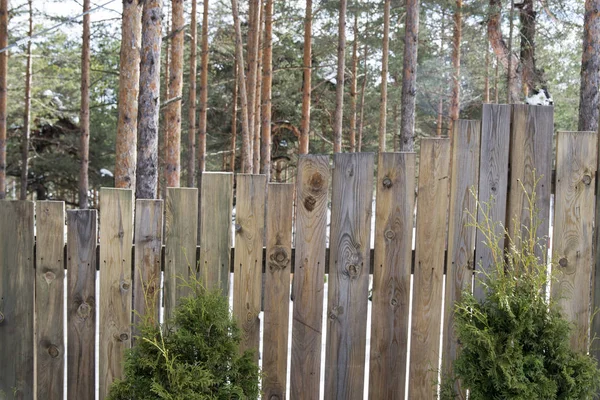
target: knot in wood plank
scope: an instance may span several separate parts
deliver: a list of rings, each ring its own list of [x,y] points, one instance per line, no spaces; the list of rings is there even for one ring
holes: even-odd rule
[[[311,191],[316,193],[320,192],[323,188],[325,181],[325,180],[322,174],[318,172],[314,172],[310,177],[308,181],[309,187]]]
[[[559,260],[559,266],[563,268],[566,268],[568,265],[568,261],[566,257],[564,257]]]
[[[48,271],[44,273],[44,278],[47,284],[50,284],[54,279],[55,281],[56,276],[53,271]]]
[[[582,182],[587,186],[589,186],[591,183],[592,179],[590,175],[589,174],[585,174],[582,179]]]
[[[269,257],[269,268],[271,272],[275,272],[286,268],[289,262],[289,257],[288,252],[285,248],[281,246],[276,246],[273,250]]]
[[[115,339],[120,342],[124,342],[128,340],[129,338],[129,334],[127,333],[122,333],[120,334],[115,334]]]
[[[60,352],[57,346],[53,345],[50,345],[47,351],[51,358],[57,358],[60,354]]]
[[[391,188],[393,185],[393,183],[391,179],[390,178],[386,176],[383,180],[382,183],[383,187],[387,189]]]
[[[77,314],[79,318],[84,319],[88,319],[91,313],[92,308],[88,303],[84,302],[82,302],[79,306],[77,310]]]

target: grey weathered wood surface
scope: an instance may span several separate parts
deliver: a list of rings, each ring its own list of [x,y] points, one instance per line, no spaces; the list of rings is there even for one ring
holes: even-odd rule
[[[286,396],[289,312],[292,229],[293,197],[295,187],[291,184],[269,184],[267,196],[266,231],[266,241],[267,267],[265,275],[264,298],[264,327],[262,367],[264,375],[262,385],[263,399],[284,400]]]
[[[189,289],[183,286],[183,280],[188,281],[197,277],[196,250],[198,227],[198,194],[196,188],[167,188],[167,194],[165,220],[165,259],[164,290],[165,318],[170,318],[179,298],[189,295]]]
[[[330,178],[329,156],[304,155],[299,157],[298,167],[296,201],[296,244],[295,271],[293,281],[294,302],[293,313],[290,398],[311,400],[319,398],[320,383],[323,303],[328,194]]]
[[[67,399],[93,399],[95,395],[95,356],[96,338],[95,334],[96,322],[96,295],[95,290],[96,276],[97,210],[69,210],[67,214],[67,279],[68,283],[67,306]]]
[[[444,249],[446,244],[447,224],[447,216],[450,158],[450,139],[422,139],[421,145],[419,173],[416,236],[416,256],[414,273],[409,382],[409,399],[433,399],[436,395],[436,382],[439,357],[440,335],[442,309],[442,296],[444,272]]]
[[[512,105],[484,104],[482,112],[482,122],[478,196],[480,204],[477,216],[477,223],[482,226],[486,226],[486,219],[492,223],[499,223],[494,226],[490,225],[491,229],[499,235],[498,248],[504,248],[504,237],[503,232],[506,221],[506,214],[508,187],[508,167]],[[475,266],[476,271],[484,271],[485,274],[475,274],[475,283],[473,291],[476,298],[482,300],[484,295],[484,288],[479,283],[494,263],[494,255],[486,244],[487,240],[482,230],[477,230],[476,239],[476,252],[477,262]]]
[[[331,249],[327,314],[327,339],[325,369],[325,397],[333,399],[362,399],[364,390],[367,309],[368,305],[369,265],[373,188],[374,153],[339,153],[334,155],[330,243]]]
[[[135,214],[135,245],[133,279],[133,315],[134,327],[147,317],[149,322],[159,323],[159,301],[161,273],[161,259],[163,224],[163,201],[139,199],[136,203]],[[134,339],[138,332],[134,331]]]
[[[556,263],[557,280],[552,282],[552,295],[558,302],[565,317],[574,324],[571,334],[571,347],[578,352],[587,352],[589,343],[588,333],[591,316],[590,311],[593,256],[593,230],[597,157],[597,134],[593,132],[559,132],[557,143],[556,188],[553,239],[553,259]]]
[[[233,173],[202,173],[202,180],[200,220],[200,256],[199,260],[200,276],[207,288],[221,287],[224,295],[228,296],[229,290],[231,235],[233,192]]]
[[[0,201],[0,234],[0,393],[11,398],[28,400],[34,398],[34,286],[35,282],[34,259],[34,203],[27,201]]]
[[[404,399],[405,392],[408,337],[409,328],[408,324],[410,296],[410,285],[412,257],[412,241],[414,216],[416,155],[412,153],[380,153],[379,158],[376,191],[375,254],[374,258],[371,333],[369,388],[369,399]]]
[[[266,175],[237,174],[237,194],[235,228],[235,263],[236,269],[234,274],[233,312],[242,334],[241,351],[254,350],[255,360],[258,361],[259,351],[260,327],[259,314],[261,310],[262,280],[262,250],[264,242]]]
[[[475,188],[478,182],[480,143],[481,125],[479,121],[457,120],[454,124],[450,195],[448,241],[447,247],[448,251],[446,267],[446,276],[442,356],[442,377],[453,377],[453,364],[456,358],[459,346],[454,329],[454,312],[455,304],[461,299],[463,290],[471,291],[474,263],[475,236],[476,232],[471,216],[476,215],[477,204]],[[464,397],[466,394],[457,381],[454,389]]]
[[[131,248],[133,237],[133,194],[131,189],[116,189],[102,188],[100,192],[100,248],[100,288],[99,301],[100,305],[99,368],[99,400],[105,399],[109,389],[114,380],[122,377],[123,371],[123,359],[125,350],[131,346],[131,338],[132,278],[131,274],[132,258]]]
[[[65,222],[65,207],[63,202],[49,201],[37,201],[36,206],[36,261],[35,298],[36,368],[37,399],[64,399],[64,360],[65,350],[64,346],[63,317],[65,272],[64,266]]]

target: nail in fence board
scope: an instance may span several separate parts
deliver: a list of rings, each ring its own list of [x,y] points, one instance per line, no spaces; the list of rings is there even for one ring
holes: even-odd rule
[[[518,247],[520,242],[519,236],[524,238],[528,236],[527,228],[532,224],[527,198],[535,189],[536,200],[535,205],[538,211],[539,226],[535,234],[541,241],[541,245],[546,245],[549,232],[550,201],[552,166],[552,140],[554,128],[553,123],[553,107],[520,105],[513,105],[510,163],[511,167],[510,178],[510,187],[508,197],[508,231]],[[541,247],[537,245],[536,254],[540,259],[544,259],[546,254]],[[534,170],[535,172],[535,179],[539,181],[536,186],[534,182]]]
[[[258,361],[260,330],[259,314],[261,310],[263,245],[264,241],[266,175],[260,175],[238,174],[237,179],[237,193],[235,229],[234,285],[233,304],[233,313],[242,333],[242,341],[240,345],[240,352],[250,349],[254,351],[255,361]]]
[[[101,188],[100,195],[100,291],[99,297],[100,307],[99,389],[99,396],[101,400],[105,398],[113,381],[122,377],[123,371],[123,361],[125,350],[131,346],[131,333],[132,281],[131,270],[132,262],[133,214],[132,189],[123,189]]]
[[[135,216],[135,246],[133,280],[133,306],[135,311],[133,315],[134,329],[145,315],[157,324],[159,320],[159,302],[162,240],[163,226],[163,200],[148,200],[140,199],[136,201]],[[139,333],[134,332],[134,336]]]
[[[415,194],[415,169],[416,157],[415,153],[383,153],[379,155],[377,182],[375,236],[375,253],[374,258],[369,386],[369,399],[404,399],[408,337],[408,324],[410,293],[410,285]]]
[[[416,253],[414,274],[409,383],[409,399],[431,399],[436,397],[436,388],[434,384],[437,378],[439,355],[444,261],[447,227],[447,216],[450,157],[450,139],[423,139],[421,143],[416,237]]]
[[[64,334],[63,330],[64,278],[65,207],[63,202],[40,201],[36,203],[36,283],[35,295],[36,355],[37,399],[64,399]]]
[[[202,176],[200,232],[200,258],[199,262],[200,276],[207,288],[221,287],[225,296],[229,295],[229,285],[231,250],[231,234],[233,191],[233,173],[203,173]]]
[[[263,399],[284,400],[286,395],[289,313],[290,290],[291,253],[293,200],[294,188],[293,184],[269,184],[267,197],[266,230],[266,252],[265,295],[263,354],[263,380],[262,389],[264,393]]]
[[[458,120],[454,123],[453,142],[452,170],[450,197],[449,215],[448,252],[446,268],[445,304],[442,355],[443,359],[442,378],[453,376],[452,366],[457,355],[458,345],[453,322],[455,304],[461,299],[462,291],[471,289],[474,260],[475,236],[476,232],[471,216],[476,214],[476,195],[474,191],[478,181],[481,125],[479,121]],[[456,381],[455,391],[465,396],[465,392]]]
[[[196,250],[198,227],[198,194],[196,188],[167,188],[167,195],[165,221],[165,279],[164,283],[165,313],[165,319],[170,318],[179,298],[189,295],[189,289],[182,286],[182,279],[189,280],[192,276],[197,278]]]
[[[34,399],[34,338],[33,334],[35,273],[34,268],[34,203],[27,201],[0,201],[0,271],[0,395],[13,396],[18,399]]]
[[[573,329],[571,333],[571,347],[577,352],[587,352],[589,343],[588,335],[589,323],[591,317],[589,306],[591,302],[590,284],[592,277],[593,253],[593,230],[597,157],[597,134],[593,132],[559,132],[557,144],[556,187],[553,237],[553,259],[559,263],[553,265],[558,269],[557,280],[552,282],[552,296],[558,300],[565,318],[573,323]]]
[[[485,211],[489,220],[504,225],[506,220],[507,194],[508,190],[508,168],[510,137],[510,130],[512,105],[484,104],[483,107],[479,175],[478,198],[482,208],[478,208],[477,221],[479,225],[485,225]],[[475,267],[476,271],[489,271],[494,262],[492,253],[485,243],[486,239],[481,231],[477,229],[476,240],[476,251],[477,263]],[[481,274],[475,274],[474,297],[480,300],[484,297],[483,287],[477,282],[485,276]],[[503,226],[496,225],[495,232],[501,236],[499,248],[504,248]]]
[[[338,399],[362,399],[364,391],[364,379],[370,257],[370,241],[373,189],[374,153],[339,153],[334,156],[330,243],[329,291],[327,313],[327,339],[325,373],[325,398]]]
[[[323,307],[328,192],[330,179],[329,157],[320,155],[300,155],[298,164],[297,186],[295,268],[293,283],[294,304],[293,311],[290,398],[311,400],[319,398]]]
[[[96,270],[97,222],[97,210],[68,210],[67,215],[67,278],[68,286],[67,309],[67,325],[68,329],[67,344],[67,399],[93,399],[95,395],[95,354],[96,300],[95,296]]]

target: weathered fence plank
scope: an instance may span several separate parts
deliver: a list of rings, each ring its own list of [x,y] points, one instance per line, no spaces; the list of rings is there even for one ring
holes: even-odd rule
[[[446,267],[445,307],[444,318],[442,356],[443,360],[442,379],[453,377],[453,363],[457,355],[458,345],[453,323],[455,304],[461,299],[462,291],[471,289],[473,275],[475,240],[476,230],[470,217],[476,213],[476,201],[474,189],[478,181],[481,125],[479,121],[458,120],[454,123],[451,177],[450,203],[449,210],[448,251]],[[459,393],[466,394],[457,381],[454,389]]]
[[[99,379],[99,399],[103,400],[107,395],[112,382],[123,375],[123,359],[125,351],[131,344],[131,330],[132,284],[131,269],[132,265],[133,211],[132,191],[128,189],[117,189],[101,188],[100,195],[100,290],[99,296],[100,308]]]
[[[365,358],[370,254],[370,241],[373,189],[374,153],[337,153],[334,157],[330,243],[331,253],[330,262],[326,359],[325,366],[325,397],[333,399],[362,399],[364,391]]]
[[[416,254],[414,274],[409,383],[409,399],[430,399],[435,398],[439,354],[444,263],[444,253],[446,237],[450,156],[450,139],[422,139],[421,144],[416,235]]]
[[[235,227],[235,256],[234,261],[236,269],[234,275],[233,313],[242,332],[241,352],[250,349],[255,351],[255,360],[258,361],[259,353],[260,325],[259,314],[261,310],[262,282],[262,263],[264,238],[265,210],[266,176],[260,175],[238,174],[237,179],[237,193]]]
[[[328,194],[330,177],[329,156],[304,155],[299,157],[298,166],[296,201],[296,246],[295,269],[293,281],[294,304],[293,311],[290,398],[311,400],[319,398],[320,383],[324,281]]]
[[[73,210],[67,212],[67,276],[68,286],[67,309],[67,325],[68,329],[67,344],[67,399],[93,399],[95,395],[95,354],[96,340],[95,336],[96,318],[96,297],[95,293],[96,273],[97,219],[97,210]]]
[[[506,221],[506,215],[508,184],[508,167],[512,105],[485,104],[483,105],[478,196],[482,207],[478,208],[477,223],[482,226],[487,226],[486,221],[503,224],[489,227],[500,237],[498,247],[503,249],[504,245],[503,225]],[[482,271],[484,275],[476,274],[473,292],[475,297],[480,300],[484,298],[484,288],[479,283],[494,263],[494,256],[486,244],[487,239],[482,231],[477,230],[476,239],[476,254],[477,260],[476,271]]]
[[[37,399],[64,399],[64,334],[63,330],[64,280],[65,207],[63,202],[40,201],[36,203],[36,284],[35,294],[36,359]]]
[[[269,184],[267,198],[268,204],[266,216],[266,242],[267,266],[265,276],[263,359],[263,399],[284,400],[286,396],[289,312],[292,227],[293,201],[294,188],[292,184]]]
[[[232,208],[233,198],[233,173],[202,173],[202,179],[200,221],[200,257],[199,261],[200,275],[205,286],[210,289],[221,287],[225,296],[229,294],[229,289],[231,238]]]
[[[527,197],[535,191],[537,215],[539,225],[536,232],[531,232],[545,244],[549,233],[550,202],[552,171],[552,139],[554,130],[553,119],[553,107],[520,105],[513,105],[510,163],[511,167],[509,184],[507,225],[508,231],[517,247],[521,244],[521,238],[528,238],[528,228],[532,225]],[[536,254],[541,260],[546,258],[546,250],[536,245]],[[534,172],[535,179],[539,181],[536,186],[534,180]]]
[[[0,201],[0,234],[0,394],[26,400],[34,399],[34,286],[35,282],[34,259],[34,203],[27,201]]]
[[[149,313],[148,317],[158,324],[159,319],[159,303],[162,241],[163,225],[163,200],[148,200],[140,199],[136,201],[135,216],[135,247],[133,277],[133,307],[135,311],[133,317],[135,327]],[[134,336],[140,333],[134,330]]]
[[[588,349],[591,294],[590,285],[592,277],[593,253],[593,230],[597,157],[597,134],[593,132],[559,132],[557,143],[556,186],[553,240],[553,259],[558,262],[557,281],[552,282],[552,295],[557,299],[565,317],[574,324],[571,334],[571,345],[574,350],[585,353]]]
[[[189,294],[188,288],[182,286],[182,279],[187,281],[192,277],[197,277],[196,250],[198,227],[198,194],[196,188],[167,188],[166,212],[165,217],[165,268],[163,293],[165,301],[165,319],[170,318],[179,298],[184,297]]]
[[[404,399],[406,378],[408,334],[409,328],[408,324],[410,296],[410,285],[415,194],[415,171],[416,155],[412,153],[383,153],[379,156],[377,180],[375,236],[375,254],[374,258],[369,387],[369,399]]]

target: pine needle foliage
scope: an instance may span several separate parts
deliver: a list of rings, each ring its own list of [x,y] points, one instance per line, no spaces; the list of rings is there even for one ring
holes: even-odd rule
[[[476,279],[485,288],[486,298],[479,302],[470,291],[465,291],[455,307],[454,328],[461,348],[453,367],[455,377],[443,380],[440,393],[441,400],[459,398],[454,391],[454,380],[462,381],[461,387],[468,388],[470,400],[553,400],[574,400],[591,399],[600,385],[600,374],[596,360],[585,354],[577,353],[571,349],[569,340],[571,325],[562,315],[557,303],[546,296],[548,284],[547,262],[542,254],[547,254],[546,240],[535,237],[539,221],[535,203],[535,193],[526,193],[529,209],[530,229],[523,225],[520,232],[509,234],[504,227],[490,220],[488,216],[489,204],[483,204],[483,223],[474,225],[486,236],[485,245],[490,248],[494,261],[490,272]],[[509,242],[506,249],[499,246],[505,236]]]
[[[124,379],[114,382],[107,400],[208,400],[257,399],[259,395],[259,370],[253,359],[253,354],[250,350],[240,354],[241,333],[230,313],[228,302],[220,290],[214,291],[206,290],[198,280],[183,283],[190,288],[191,295],[181,299],[174,312],[172,320],[160,327],[155,324],[151,318],[142,318],[134,345],[126,354]]]

